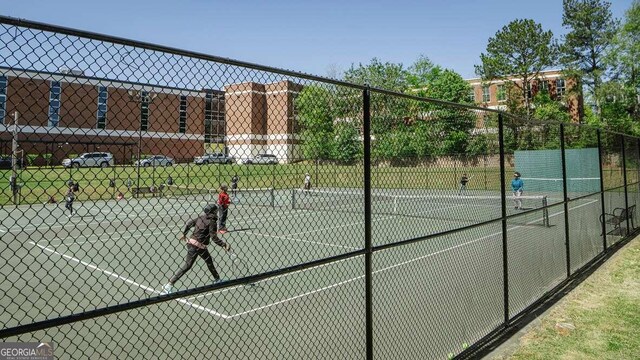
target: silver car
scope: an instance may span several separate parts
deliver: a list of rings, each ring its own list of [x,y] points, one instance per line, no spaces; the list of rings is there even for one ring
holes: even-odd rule
[[[136,166],[148,167],[153,166],[171,166],[174,164],[174,160],[172,158],[162,155],[153,155],[143,159],[134,162],[135,167]]]
[[[194,163],[198,165],[217,163],[223,163],[230,164],[234,162],[234,157],[227,156],[221,153],[212,153],[210,154],[206,154],[202,156],[196,157],[194,159]]]
[[[242,164],[277,164],[278,160],[276,156],[271,154],[259,154],[254,157],[255,158],[244,159],[242,160]]]
[[[67,158],[62,161],[62,165],[66,167],[72,167],[76,168],[85,167],[101,167],[103,168],[115,165],[114,164],[114,159],[112,153],[102,152],[92,152],[90,153],[84,153],[79,156],[75,158]]]

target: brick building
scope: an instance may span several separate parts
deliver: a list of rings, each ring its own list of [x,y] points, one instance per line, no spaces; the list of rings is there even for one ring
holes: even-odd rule
[[[287,162],[296,156],[294,145],[297,141],[294,131],[293,101],[302,86],[286,81],[270,84],[249,83],[226,85],[224,90],[206,89],[182,89],[86,77],[81,72],[62,71],[58,73],[49,73],[0,68],[0,153],[9,154],[11,150],[13,115],[16,110],[19,114],[18,140],[24,154],[49,154],[51,164],[59,164],[62,159],[72,154],[94,151],[113,152],[117,164],[128,164],[140,155],[160,154],[172,157],[179,162],[190,161],[195,157],[209,151],[223,151],[239,159],[253,156],[262,152],[275,154],[281,162]],[[44,156],[38,162],[44,162]]]
[[[63,158],[84,152],[101,151],[113,153],[117,164],[129,164],[139,156],[162,154],[173,158],[178,162],[187,162],[204,153],[215,151],[224,152],[238,160],[264,153],[274,154],[282,164],[301,159],[300,144],[295,112],[295,99],[304,86],[286,80],[268,84],[249,82],[225,85],[222,90],[210,89],[183,89],[87,77],[79,71],[71,70],[49,73],[0,68],[0,154],[11,154],[13,114],[19,112],[19,145],[24,154],[42,154],[35,164],[59,164]],[[579,122],[582,116],[582,96],[569,91],[579,84],[574,80],[565,80],[560,71],[545,71],[532,84],[528,95],[532,98],[542,89],[547,89],[552,97],[566,104],[574,121]],[[505,81],[483,82],[479,79],[469,79],[472,89],[470,96],[477,105],[505,110],[508,96],[522,96],[514,91],[509,92]],[[477,125],[483,127],[483,119],[480,113]]]
[[[583,115],[583,100],[582,91],[571,91],[579,88],[579,83],[577,79],[565,77],[561,70],[550,70],[541,72],[539,77],[531,82],[531,85],[527,92],[527,95],[531,101],[538,92],[544,89],[548,91],[551,98],[564,103],[568,109],[572,121],[581,123]],[[507,110],[506,102],[510,96],[516,96],[518,100],[523,102],[522,95],[519,89],[513,89],[509,90],[508,82],[503,80],[483,81],[479,78],[467,79],[472,88],[468,99],[477,105],[493,109]],[[478,127],[484,127],[483,120],[480,116],[477,123]],[[515,77],[509,80],[514,83],[522,83],[519,79]]]

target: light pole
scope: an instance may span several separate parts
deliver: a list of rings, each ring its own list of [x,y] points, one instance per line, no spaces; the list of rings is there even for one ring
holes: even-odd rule
[[[18,111],[14,111],[14,122],[12,132],[12,175],[10,179],[10,185],[13,196],[13,200],[14,204],[18,204],[18,185],[17,181],[18,151],[18,123],[19,115]]]
[[[143,90],[129,90],[129,101],[138,104],[138,109],[140,110],[138,136],[137,165],[136,164],[137,179],[136,183],[137,191],[135,195],[137,198],[140,187],[140,176],[142,137],[142,126],[143,116],[146,116],[147,126],[148,129],[149,107],[151,103],[157,95]]]
[[[58,145],[58,149],[65,147],[65,149],[63,151],[65,152],[65,156],[68,160],[70,157],[70,155],[68,151],[69,142],[65,142],[64,144],[60,144]],[[72,169],[73,167],[71,163],[69,165],[69,180],[72,180]]]

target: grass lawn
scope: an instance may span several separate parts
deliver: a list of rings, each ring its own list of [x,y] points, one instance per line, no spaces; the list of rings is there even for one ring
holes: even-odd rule
[[[640,359],[640,238],[636,238],[629,243],[586,280],[575,289],[546,314],[542,320],[520,339],[518,349],[512,354],[494,355],[493,359]]]
[[[20,203],[44,203],[50,195],[61,199],[67,188],[67,180],[72,179],[79,182],[81,190],[78,200],[89,199],[110,199],[119,191],[127,193],[127,182],[131,180],[132,187],[160,186],[171,176],[175,185],[214,189],[224,182],[229,183],[232,176],[236,173],[240,178],[239,187],[244,188],[264,188],[287,189],[301,187],[306,172],[312,176],[313,187],[363,188],[363,165],[340,166],[336,165],[317,165],[312,162],[302,162],[297,164],[265,165],[228,165],[216,164],[208,165],[180,164],[169,167],[147,167],[119,166],[102,169],[98,168],[67,169],[60,167],[32,167],[19,172],[18,184],[22,184]],[[373,188],[394,188],[455,189],[463,172],[474,175],[473,181],[469,184],[469,189],[475,189],[499,191],[499,168],[471,167],[443,168],[417,167],[374,167],[372,171]],[[0,175],[0,206],[12,204],[12,198],[9,186],[10,170],[1,170]],[[115,180],[115,188],[109,187],[109,179]]]
[[[363,188],[363,165],[317,165],[313,162],[302,162],[294,164],[262,165],[213,164],[209,165],[179,164],[169,167],[152,167],[116,166],[103,169],[99,168],[66,169],[62,167],[32,167],[19,171],[18,183],[22,184],[20,204],[43,203],[51,196],[61,199],[66,190],[68,180],[72,179],[79,182],[81,189],[78,200],[114,199],[116,192],[121,191],[127,196],[128,189],[126,185],[130,179],[132,187],[158,186],[171,177],[176,185],[214,189],[224,182],[229,183],[232,176],[236,173],[240,178],[239,187],[244,188],[264,188],[287,189],[301,187],[305,172],[311,174],[313,187]],[[456,189],[461,175],[465,172],[473,178],[468,186],[469,190],[482,190],[500,192],[500,168],[480,165],[472,166],[443,167],[439,166],[377,166],[372,168],[372,188],[415,189]],[[0,206],[12,204],[13,200],[9,186],[10,170],[0,170]],[[604,172],[605,188],[617,187],[623,183],[622,174],[617,170]],[[114,179],[116,187],[109,187],[109,179]],[[505,173],[509,176],[513,169],[508,168]]]

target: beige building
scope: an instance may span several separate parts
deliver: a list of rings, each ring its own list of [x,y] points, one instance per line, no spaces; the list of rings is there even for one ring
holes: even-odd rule
[[[299,147],[295,146],[301,141],[297,133],[294,111],[294,100],[302,89],[302,85],[287,81],[268,84],[250,82],[230,85],[225,88],[226,109],[225,113],[227,126],[226,141],[229,154],[237,159],[247,158],[262,153],[274,154],[282,163],[300,159]]]

